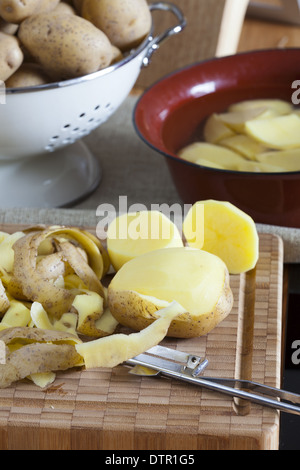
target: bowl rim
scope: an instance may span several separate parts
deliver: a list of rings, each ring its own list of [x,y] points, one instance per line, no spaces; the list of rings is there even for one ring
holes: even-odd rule
[[[267,48],[256,50],[241,52],[220,57],[215,57],[192,63],[175,70],[165,75],[146,88],[135,104],[133,111],[132,118],[135,131],[142,141],[155,151],[174,162],[181,162],[186,165],[195,168],[200,168],[204,171],[229,175],[242,175],[246,176],[253,175],[257,177],[272,176],[272,177],[279,176],[300,175],[300,170],[296,171],[274,172],[256,172],[221,169],[209,167],[194,163],[167,152],[159,149],[153,144],[143,135],[138,126],[136,117],[139,105],[146,95],[163,82],[164,82],[176,75],[179,75],[189,70],[208,63],[225,61],[235,57],[260,55],[268,53],[273,53],[282,54],[294,51],[300,53],[300,47],[289,47],[284,49],[274,48]]]

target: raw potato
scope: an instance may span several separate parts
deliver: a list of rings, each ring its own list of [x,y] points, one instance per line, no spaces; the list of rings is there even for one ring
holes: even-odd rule
[[[23,63],[19,68],[6,82],[6,88],[17,88],[28,87],[33,86],[44,85],[51,82],[50,78],[38,64],[28,63]]]
[[[295,171],[300,171],[297,154],[300,147],[300,112],[288,102],[278,99],[258,99],[239,102],[229,106],[228,111],[219,114],[215,113],[209,116],[204,125],[203,132],[204,142],[195,142],[178,151],[178,156],[198,165],[214,169],[253,173],[281,173]],[[231,151],[231,154],[224,153],[224,150]]]
[[[292,172],[300,170],[300,148],[296,149],[278,151],[274,152],[275,151],[266,152],[261,154],[256,158],[260,161],[262,165],[277,165],[284,171]]]
[[[112,336],[76,345],[76,350],[84,359],[85,365],[87,369],[99,367],[103,367],[112,368],[142,353],[161,342],[165,337],[172,320],[183,312],[183,308],[178,303],[174,302],[167,307],[157,312],[157,319],[150,325],[138,333],[132,333],[128,335],[122,334],[116,334]]]
[[[0,32],[0,80],[4,82],[20,67],[23,61],[24,56],[22,51],[20,47],[20,43],[16,37],[6,33]]]
[[[107,232],[107,249],[113,267],[117,271],[127,262],[131,259],[147,252],[162,248],[177,247],[183,246],[181,235],[173,222],[159,211],[140,211],[142,212],[124,214],[114,219],[109,226]]]
[[[17,24],[9,23],[4,20],[0,17],[0,32],[13,35],[17,32],[18,28],[18,26]]]
[[[216,113],[213,113],[207,120],[204,127],[204,138],[206,142],[213,144],[217,144],[222,140],[235,135],[233,131],[229,127],[224,124]]]
[[[58,4],[60,0],[9,0],[2,0],[0,3],[0,16],[6,21],[10,23],[20,24],[22,21],[32,15],[37,14],[41,12],[46,12],[50,11],[55,8]]]
[[[158,318],[157,311],[176,300],[185,310],[172,322],[168,331],[168,336],[183,338],[197,337],[205,335],[219,324],[231,311],[233,299],[229,283],[229,275],[226,266],[221,259],[209,253],[200,250],[183,247],[163,249],[150,252],[135,258],[124,265],[113,278],[108,289],[108,305],[113,316],[123,325],[138,331],[145,328]]]
[[[150,31],[152,22],[149,7],[146,0],[83,0],[81,8],[81,13],[82,17],[90,21],[107,35],[113,45],[117,47],[122,51],[128,50],[139,44],[147,35]]]
[[[255,223],[251,217],[230,203],[220,201],[208,200],[195,203],[188,213],[183,224],[183,232],[190,247],[202,249],[219,257],[223,260],[231,274],[240,274],[255,268],[259,255],[259,239]],[[198,206],[204,207],[204,226],[201,218],[197,228]],[[194,237],[198,230],[203,236]]]
[[[76,15],[53,13],[44,13],[32,16],[23,21],[18,32],[18,37],[32,56],[44,69],[50,76],[57,80],[74,78],[95,72],[108,66],[111,62],[113,56],[111,43],[105,34],[88,21]]]
[[[225,168],[233,170],[236,170],[237,166],[243,161],[243,157],[237,153],[223,147],[216,145],[203,142],[196,142],[186,147],[178,154],[180,158],[194,163],[208,165],[210,161],[211,164],[218,168]]]
[[[258,99],[256,100],[248,100],[234,104],[229,107],[229,112],[237,112],[260,108],[266,108],[272,111],[276,114],[283,115],[292,112],[293,108],[292,104],[288,102],[282,100],[270,99]]]
[[[250,121],[245,124],[245,132],[250,136],[270,149],[274,149],[285,150],[300,147],[300,117],[295,114],[289,114],[291,115],[278,116],[267,120],[261,119]]]

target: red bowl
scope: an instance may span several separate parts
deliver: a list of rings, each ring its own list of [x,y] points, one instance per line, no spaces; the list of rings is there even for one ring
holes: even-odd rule
[[[296,103],[300,97],[300,84],[297,90],[295,81],[300,81],[300,48],[257,51],[209,60],[201,63],[194,64],[165,77],[146,90],[137,103],[134,111],[133,120],[136,131],[142,140],[165,157],[175,185],[183,202],[189,204],[206,199],[226,200],[234,204],[252,216],[256,222],[289,227],[300,227],[300,172],[272,174],[229,171],[206,168],[183,160],[177,157],[178,150],[196,139],[201,133],[201,126],[208,116],[215,112],[224,112],[230,104],[248,99],[273,98],[281,99]]]

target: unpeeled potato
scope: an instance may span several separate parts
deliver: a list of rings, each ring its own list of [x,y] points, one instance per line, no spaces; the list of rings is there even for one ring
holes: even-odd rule
[[[43,13],[31,16],[21,23],[18,33],[18,37],[34,59],[39,63],[50,76],[56,79],[64,79],[73,78],[92,73],[109,65],[113,57],[113,53],[111,44],[107,36],[90,22],[76,15],[56,13]]]
[[[151,14],[146,0],[124,0],[121,2],[118,0],[83,0],[80,10],[82,17],[90,21],[107,35],[114,46],[118,47],[121,51],[128,50],[140,43],[149,32],[151,27]]]
[[[22,51],[18,40],[15,36],[1,32],[0,33],[0,80],[4,82],[19,68],[23,61],[24,56]]]

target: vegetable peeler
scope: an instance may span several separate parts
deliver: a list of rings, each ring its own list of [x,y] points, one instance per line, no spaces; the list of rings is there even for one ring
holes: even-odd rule
[[[247,380],[207,377],[200,376],[210,363],[207,359],[194,355],[158,345],[131,359],[128,360],[123,364],[134,368],[130,372],[136,375],[158,376],[159,375],[180,380],[207,389],[245,400],[282,411],[290,414],[300,415],[300,395],[287,391],[265,385]]]

